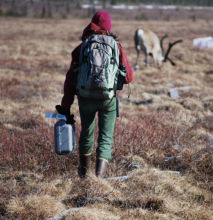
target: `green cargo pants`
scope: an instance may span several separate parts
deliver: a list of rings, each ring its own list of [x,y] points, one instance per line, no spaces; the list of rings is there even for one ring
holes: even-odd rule
[[[116,99],[114,96],[112,99],[106,100],[90,99],[79,96],[78,98],[80,115],[81,119],[81,130],[79,142],[79,153],[82,155],[87,155],[91,153],[93,149],[94,138],[94,134],[95,116],[98,111],[98,123],[99,131],[98,142],[98,146],[96,150],[96,158],[102,158],[108,161],[111,159],[111,151],[112,143],[116,113]]]

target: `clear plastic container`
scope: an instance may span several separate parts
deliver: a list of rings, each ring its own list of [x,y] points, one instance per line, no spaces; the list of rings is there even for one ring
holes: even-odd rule
[[[70,124],[66,124],[66,116],[58,114],[50,113],[46,113],[45,116],[45,118],[54,118],[61,119],[55,123],[54,128],[55,149],[55,152],[59,155],[69,155],[74,151],[76,147],[75,134],[75,126]]]
[[[68,124],[65,123],[67,122],[63,120],[59,120],[54,126],[55,147],[55,150],[57,154],[62,155],[68,155],[72,153],[76,147],[75,138],[75,130],[74,125]]]

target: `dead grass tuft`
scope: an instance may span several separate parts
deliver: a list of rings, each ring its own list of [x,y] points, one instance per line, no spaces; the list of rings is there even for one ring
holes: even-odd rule
[[[74,182],[69,192],[69,196],[67,198],[64,202],[66,204],[70,204],[73,206],[77,207],[86,206],[87,204],[102,203],[106,200],[110,200],[121,197],[121,192],[116,188],[118,187],[116,184],[112,185],[107,182],[106,180],[98,178],[93,174],[92,173],[85,179],[81,179]]]
[[[14,213],[17,217],[32,219],[43,219],[59,214],[63,211],[65,210],[65,206],[61,203],[57,201],[53,198],[47,195],[41,196],[31,195],[29,195],[21,199],[19,198],[14,198],[10,200],[8,206],[7,204],[8,212]]]
[[[186,109],[188,109],[192,111],[200,111],[204,110],[202,103],[202,102],[196,100],[191,98],[185,98],[187,99],[179,100],[178,103],[184,107]]]
[[[209,98],[205,98],[203,101],[203,102],[205,109],[208,109],[213,112],[213,97],[207,97]]]
[[[37,187],[39,188],[38,193],[40,195],[49,195],[55,198],[56,199],[66,199],[68,193],[72,187],[72,180],[66,177],[62,179],[56,179],[49,182],[40,182]]]
[[[148,209],[154,211],[158,211],[162,210],[163,202],[163,200],[152,198],[148,200],[145,206],[145,209]]]
[[[169,102],[164,102],[164,103],[153,105],[152,108],[158,111],[169,111],[171,112],[184,111],[183,107],[180,105],[175,103]]]
[[[121,218],[114,212],[113,214],[112,212],[108,206],[95,205],[94,207],[90,207],[86,208],[85,209],[80,211],[76,211],[68,215],[65,219],[68,220],[87,220],[97,220],[101,219],[106,220],[110,219],[114,220],[118,220]]]

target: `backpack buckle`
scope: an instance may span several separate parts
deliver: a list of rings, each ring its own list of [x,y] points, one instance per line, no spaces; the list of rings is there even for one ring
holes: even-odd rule
[[[114,65],[115,63],[115,59],[112,57],[110,61],[111,62],[109,63]]]

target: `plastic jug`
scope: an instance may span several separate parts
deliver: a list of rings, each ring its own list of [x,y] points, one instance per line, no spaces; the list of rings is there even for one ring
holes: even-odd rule
[[[47,113],[45,116],[47,118],[56,118],[61,119],[55,123],[54,128],[55,147],[55,152],[59,155],[68,155],[72,153],[76,147],[75,136],[75,128],[73,123],[73,125],[69,124],[66,124],[66,116],[58,114]]]

